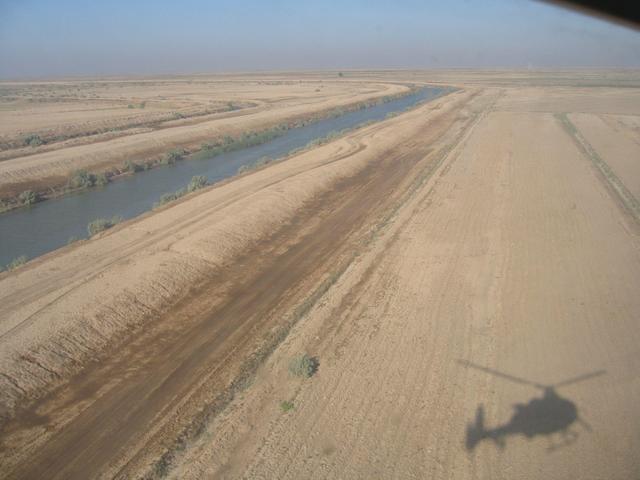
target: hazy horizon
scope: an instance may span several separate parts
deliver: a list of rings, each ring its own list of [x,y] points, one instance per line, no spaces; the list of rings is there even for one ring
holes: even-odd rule
[[[196,0],[185,1],[180,4],[143,1],[130,5],[120,0],[104,4],[87,5],[76,0],[53,3],[27,0],[23,2],[7,1],[0,3],[0,79],[78,76],[161,75],[208,73],[308,70],[471,68],[640,68],[640,32],[547,4],[527,1],[453,2],[447,4],[406,1],[392,3],[353,1],[340,3],[336,1],[303,3],[286,0],[265,4],[254,0],[241,3],[226,0],[212,3]]]

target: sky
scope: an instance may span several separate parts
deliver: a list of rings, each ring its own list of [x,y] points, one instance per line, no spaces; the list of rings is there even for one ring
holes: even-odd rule
[[[477,68],[640,67],[640,32],[568,11],[558,7],[526,0],[445,0],[436,2],[424,0],[107,0],[0,0],[0,78],[193,73],[280,70],[313,70],[464,67]]]

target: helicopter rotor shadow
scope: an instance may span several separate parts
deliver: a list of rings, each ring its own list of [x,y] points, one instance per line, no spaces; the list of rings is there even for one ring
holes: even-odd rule
[[[514,412],[510,420],[501,425],[491,428],[485,427],[484,412],[484,407],[481,403],[477,408],[475,421],[467,426],[465,446],[468,451],[473,451],[480,442],[486,439],[490,439],[501,449],[505,447],[507,437],[514,435],[523,435],[529,439],[538,436],[548,436],[551,442],[548,450],[553,450],[574,443],[578,437],[578,433],[570,428],[574,424],[579,422],[586,431],[592,431],[588,423],[579,417],[577,405],[572,401],[558,394],[556,388],[579,382],[602,375],[607,372],[601,370],[582,375],[551,385],[541,384],[472,363],[468,361],[461,360],[457,362],[468,368],[473,368],[510,381],[515,383],[528,385],[543,391],[542,397],[533,397],[527,404],[520,403],[514,405]],[[552,436],[557,433],[560,435],[562,440],[561,444],[554,444]]]

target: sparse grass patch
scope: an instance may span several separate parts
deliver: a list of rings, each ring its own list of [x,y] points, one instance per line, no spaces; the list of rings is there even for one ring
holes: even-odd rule
[[[18,200],[20,204],[27,206],[33,205],[39,201],[39,195],[35,192],[31,190],[25,190],[18,196]]]
[[[283,401],[280,403],[280,407],[283,412],[286,413],[290,411],[295,408],[294,403],[290,401]]]
[[[224,153],[265,143],[284,134],[290,127],[286,124],[280,124],[276,126],[259,132],[246,132],[237,137],[233,137],[229,135],[225,135],[221,140],[215,142],[203,144],[201,152],[195,154],[193,158],[197,159],[208,158]]]
[[[104,186],[108,184],[109,180],[108,176],[104,173],[100,173],[96,175],[95,176],[95,185],[98,186]]]
[[[25,254],[16,258],[6,265],[6,270],[10,271],[15,269],[23,265],[27,262],[28,258]]]
[[[24,144],[25,146],[36,147],[44,144],[45,143],[41,137],[39,135],[35,134],[31,134],[26,136],[24,140]]]
[[[208,185],[208,180],[205,176],[199,175],[193,177],[187,187],[187,192],[193,192],[202,188],[203,188]]]
[[[299,355],[293,358],[290,362],[288,368],[289,371],[292,375],[300,377],[309,378],[314,375],[317,371],[319,366],[319,361],[316,357],[312,357],[305,353],[306,354]]]
[[[96,175],[88,172],[85,170],[81,169],[73,172],[71,176],[68,181],[68,187],[72,189],[89,188],[95,185],[96,181]]]
[[[159,201],[154,204],[154,208],[157,208],[161,206],[176,200],[177,199],[184,195],[185,193],[183,189],[181,189],[176,192],[172,193],[163,194],[160,198]]]
[[[123,221],[123,218],[119,216],[115,216],[110,219],[103,218],[99,218],[89,223],[87,228],[90,236],[93,236],[110,228]]]
[[[177,149],[171,151],[165,155],[162,159],[160,163],[164,165],[172,165],[179,161],[183,159],[186,154],[186,151],[182,149]]]
[[[198,175],[193,177],[187,187],[180,189],[175,192],[165,194],[160,197],[159,201],[154,204],[154,209],[176,200],[187,194],[203,188],[209,184],[208,179],[204,176]]]
[[[248,165],[242,165],[238,168],[237,173],[238,174],[243,174],[250,171],[252,168],[250,164],[246,164]]]
[[[123,167],[124,171],[132,173],[136,173],[144,170],[144,166],[141,165],[132,161],[133,160],[126,160]]]
[[[271,163],[274,160],[267,156],[264,156],[250,164],[243,165],[238,168],[237,173],[242,174]]]

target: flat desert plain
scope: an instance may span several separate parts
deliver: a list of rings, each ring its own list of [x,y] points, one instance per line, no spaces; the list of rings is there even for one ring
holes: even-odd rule
[[[52,81],[48,82],[0,82],[0,199],[10,200],[28,189],[44,195],[64,186],[73,172],[83,169],[95,173],[118,173],[126,161],[144,163],[156,161],[172,149],[185,149],[190,152],[199,150],[206,143],[295,122],[361,103],[407,92],[410,87],[394,81],[382,82],[353,79],[342,80],[336,75],[308,75],[295,77],[288,75],[239,76],[235,75],[127,79],[121,78]]]
[[[457,86],[454,92],[315,148],[199,192],[0,275],[0,468],[4,478],[347,479],[639,479],[640,475],[640,75],[632,71],[546,72],[402,71],[394,72],[350,72],[320,95],[325,105],[428,83]],[[271,86],[253,78],[253,93],[240,95],[242,103],[279,94],[290,110],[303,111],[310,97],[296,94],[298,74],[289,74],[286,86]],[[304,353],[313,358],[311,376],[293,376],[290,363]],[[4,135],[14,134],[6,121]]]

